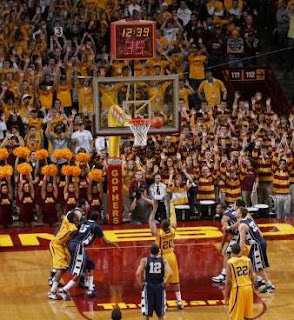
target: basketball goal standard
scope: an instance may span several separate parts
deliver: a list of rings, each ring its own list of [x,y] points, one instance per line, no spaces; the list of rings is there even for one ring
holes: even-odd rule
[[[154,59],[156,48],[155,25],[154,21],[130,20],[115,21],[111,25],[111,53],[113,61],[118,60],[131,61],[134,76],[130,77],[93,78],[95,114],[95,127],[97,135],[108,136],[109,146],[109,155],[107,175],[107,196],[108,200],[107,211],[110,224],[121,224],[123,215],[122,172],[120,154],[120,142],[123,137],[133,137],[135,147],[145,148],[147,143],[148,134],[166,134],[179,132],[178,93],[178,75],[138,77],[135,73],[137,60],[143,60]]]

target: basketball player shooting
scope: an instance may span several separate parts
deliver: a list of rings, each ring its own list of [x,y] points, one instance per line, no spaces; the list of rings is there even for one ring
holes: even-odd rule
[[[158,245],[163,258],[167,260],[172,270],[172,274],[169,278],[167,282],[172,284],[176,297],[178,309],[182,309],[184,308],[181,297],[180,285],[179,272],[177,260],[176,256],[174,252],[174,240],[176,233],[176,218],[171,215],[171,221],[166,219],[161,222],[161,228],[157,229],[155,221],[155,214],[157,210],[157,205],[153,201],[153,209],[150,215],[149,220],[149,225],[153,235],[156,237],[156,242]]]

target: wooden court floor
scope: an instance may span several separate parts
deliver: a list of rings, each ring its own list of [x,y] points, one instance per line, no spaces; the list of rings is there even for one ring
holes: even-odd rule
[[[48,288],[47,279],[51,264],[51,258],[48,250],[44,249],[48,244],[44,230],[42,234],[43,239],[38,241],[42,247],[29,246],[20,251],[17,243],[13,250],[6,250],[0,234],[0,319],[32,320],[59,319],[57,320],[82,319],[102,320],[110,319],[109,303],[114,302],[137,309],[129,310],[123,310],[123,319],[137,320],[141,319],[140,312],[138,305],[140,301],[140,289],[135,285],[134,275],[139,259],[147,253],[150,242],[143,241],[135,242],[131,246],[129,242],[121,242],[122,250],[103,248],[99,243],[90,249],[89,254],[95,260],[97,270],[95,275],[98,298],[88,299],[82,289],[76,289],[71,292],[74,299],[68,302],[62,301],[47,301],[47,294]],[[187,300],[188,306],[183,311],[179,311],[172,307],[168,308],[166,319],[173,320],[215,320],[223,320],[228,319],[226,306],[220,305],[223,286],[213,285],[210,281],[210,277],[218,273],[221,263],[221,256],[217,250],[217,236],[215,240],[196,241],[189,239],[177,241],[178,251],[183,299]],[[290,236],[288,240],[283,237],[268,241],[268,253],[271,266],[267,271],[272,281],[276,286],[276,293],[259,295],[255,308],[256,319],[265,320],[294,320],[294,306],[293,302],[294,284],[294,237]],[[174,299],[172,290],[168,290],[168,300]],[[25,243],[29,237],[21,236],[21,244]],[[14,236],[11,236],[12,242],[16,243]],[[189,228],[188,238],[192,232]],[[68,276],[63,280],[69,280]]]

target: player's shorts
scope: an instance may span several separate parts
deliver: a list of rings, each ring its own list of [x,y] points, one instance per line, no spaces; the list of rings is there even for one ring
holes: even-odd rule
[[[71,256],[68,248],[66,245],[62,245],[57,241],[54,239],[50,242],[49,247],[50,251],[53,261],[53,268],[56,269],[61,269],[65,270],[69,267],[71,260]]]
[[[69,243],[69,247],[70,253],[72,258],[71,263],[69,268],[69,272],[73,275],[77,276],[81,276],[84,272],[85,265],[86,261],[86,255],[84,246],[81,244],[73,241]]]
[[[143,316],[147,316],[151,317],[153,316],[153,312],[155,312],[158,317],[162,317],[166,312],[166,295],[164,287],[162,284],[153,284],[147,283],[147,285],[146,283],[142,292],[141,303],[141,311]]]
[[[231,254],[232,252],[232,246],[236,244],[237,243],[239,243],[239,234],[235,235],[233,237],[228,244],[228,245],[225,251],[225,254]]]
[[[229,312],[230,320],[240,320],[246,318],[251,319],[253,316],[253,289],[251,285],[247,285],[247,286],[238,287],[236,288],[232,288],[231,291],[229,301]]]
[[[170,266],[172,271],[172,274],[168,280],[168,283],[170,283],[174,284],[179,283],[179,272],[177,260],[176,256],[174,252],[170,252],[168,253],[163,253],[162,257],[165,259],[166,259]]]
[[[251,247],[249,254],[249,256],[248,256],[251,260],[254,271],[259,271],[269,267],[268,259],[267,256],[267,252],[266,247],[267,249],[267,244],[265,240],[263,239],[262,241],[254,243]]]

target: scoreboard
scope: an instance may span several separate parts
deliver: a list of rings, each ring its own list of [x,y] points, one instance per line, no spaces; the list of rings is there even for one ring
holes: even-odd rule
[[[154,21],[136,20],[119,20],[121,21],[111,22],[111,55],[113,60],[126,60],[149,59],[153,59],[155,55],[155,38],[156,24]]]
[[[253,68],[247,67],[249,68],[232,68],[223,70],[223,72],[227,80],[232,81],[241,81],[245,82],[250,81],[265,81],[266,79],[266,72],[265,68]]]

